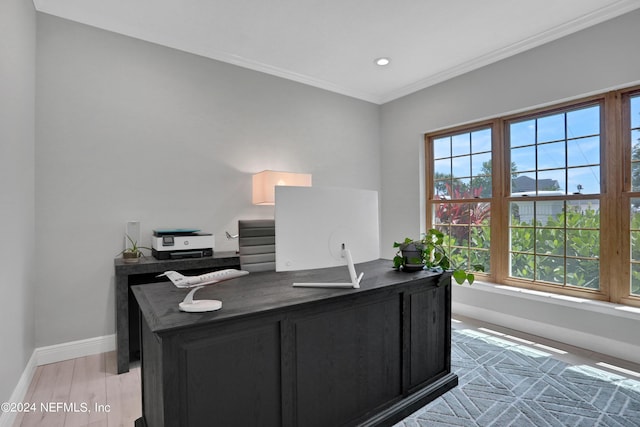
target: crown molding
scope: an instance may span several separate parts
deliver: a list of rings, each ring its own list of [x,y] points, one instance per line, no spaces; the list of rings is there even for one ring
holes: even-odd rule
[[[208,51],[204,53],[195,52],[195,48],[191,53],[248,69],[260,72],[310,86],[376,104],[381,104],[382,98],[377,95],[344,87],[331,82],[276,67],[236,55],[231,55],[225,52]],[[188,50],[175,48],[184,51]]]
[[[480,56],[448,69],[386,94],[380,97],[380,104],[386,103],[469,72],[556,40],[640,8],[640,3],[636,0],[623,0],[602,8],[544,32]]]
[[[196,45],[184,46],[180,43],[168,38],[159,39],[157,34],[146,34],[141,28],[121,24],[113,27],[113,23],[103,22],[100,17],[95,16],[90,21],[73,10],[42,0],[33,0],[36,11],[106,31],[144,41],[150,43],[207,58],[300,83],[376,104],[380,103],[381,98],[377,95],[344,87],[331,82],[287,70],[223,51],[213,49],[203,41]]]
[[[49,14],[119,34],[230,64],[343,95],[380,105],[411,94],[437,84],[550,42],[640,8],[640,2],[636,0],[621,0],[544,32],[480,56],[384,94],[374,94],[353,89],[307,75],[290,71],[226,52],[213,49],[203,41],[200,45],[186,48],[171,40],[159,40],[139,28],[123,26],[112,28],[105,22],[101,24],[100,17],[94,17],[94,22],[88,22],[73,11],[44,0],[32,0],[38,12]]]

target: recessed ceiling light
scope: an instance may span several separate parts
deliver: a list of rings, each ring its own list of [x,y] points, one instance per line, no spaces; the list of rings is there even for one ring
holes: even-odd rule
[[[383,66],[390,64],[390,58],[386,57],[380,57],[382,58],[378,58],[374,61],[376,65]]]

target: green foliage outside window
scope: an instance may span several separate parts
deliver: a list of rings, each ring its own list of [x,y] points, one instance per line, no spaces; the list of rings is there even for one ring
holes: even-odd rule
[[[485,273],[490,271],[490,203],[443,203],[438,205],[435,213],[437,225],[436,229],[443,233],[443,245],[453,265],[463,266],[468,270],[473,270],[475,265],[483,265]]]
[[[511,276],[525,279],[543,281],[561,285],[568,285],[592,289],[599,289],[600,285],[599,277],[600,219],[599,211],[591,208],[579,209],[574,206],[568,206],[563,213],[548,216],[545,221],[535,221],[535,226],[530,222],[523,222],[512,216],[511,231]]]
[[[640,209],[634,206],[640,203],[640,199],[632,199],[631,204],[631,208],[632,212],[631,217],[631,225],[630,227],[631,231],[630,235],[631,245],[631,293],[634,295],[640,295]]]
[[[483,265],[486,273],[490,271],[490,255],[489,251],[490,243],[490,230],[489,219],[485,218],[484,225],[478,226],[470,227],[470,232],[471,240],[458,238],[450,232],[450,227],[441,225],[436,228],[445,234],[443,241],[443,245],[448,251],[452,264],[462,266],[471,271],[475,265]]]

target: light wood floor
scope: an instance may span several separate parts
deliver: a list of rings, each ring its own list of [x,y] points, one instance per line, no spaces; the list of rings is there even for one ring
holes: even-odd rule
[[[123,426],[132,427],[141,414],[140,368],[138,363],[132,364],[130,372],[120,375],[116,374],[116,352],[110,352],[51,364],[38,367],[23,402],[28,402],[36,405],[35,411],[28,413],[19,413],[13,427],[28,426],[48,427],[59,426],[69,427],[88,426]],[[516,342],[535,349],[548,352],[555,358],[570,364],[590,366],[624,376],[635,381],[640,381],[640,365],[591,352],[564,344],[476,321],[459,317],[452,320],[452,329],[469,329]],[[57,407],[58,403],[76,406]],[[41,403],[51,410],[42,410]]]
[[[120,375],[116,375],[116,352],[108,352],[37,367],[30,386],[23,401],[33,405],[34,412],[20,412],[14,421],[14,427],[25,426],[51,427],[62,426],[66,427],[95,426],[123,426],[132,427],[135,420],[141,416],[140,366],[132,366],[130,372]]]

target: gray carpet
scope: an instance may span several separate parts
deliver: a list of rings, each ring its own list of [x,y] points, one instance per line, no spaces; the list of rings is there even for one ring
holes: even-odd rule
[[[512,427],[571,426],[589,427],[598,426],[640,426],[640,379],[613,373],[586,365],[571,365],[554,359],[550,354],[528,346],[470,329],[452,331],[452,369],[459,377],[459,385],[455,388],[396,425],[398,427],[479,426]]]

